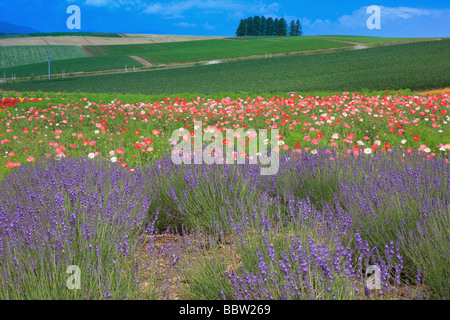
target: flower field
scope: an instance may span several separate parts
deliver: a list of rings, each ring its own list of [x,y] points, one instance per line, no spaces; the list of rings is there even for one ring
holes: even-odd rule
[[[441,299],[450,297],[449,249],[450,245],[450,171],[448,162],[450,149],[450,94],[446,91],[406,95],[386,90],[385,95],[367,95],[346,92],[328,96],[290,95],[286,97],[222,99],[167,97],[159,101],[143,102],[68,97],[10,98],[0,99],[0,224],[0,299],[376,299]],[[202,122],[203,131],[214,130],[224,146],[228,144],[225,135],[228,129],[260,129],[257,135],[241,140],[248,158],[250,139],[267,139],[271,129],[278,129],[277,143],[270,148],[280,151],[279,172],[271,176],[261,176],[259,166],[244,164],[209,165],[205,164],[174,165],[169,155],[175,143],[171,138],[174,133],[185,142],[195,138],[196,122]],[[81,267],[81,290],[68,290],[66,268],[72,265]],[[373,265],[379,267],[381,288],[368,287],[366,272]]]

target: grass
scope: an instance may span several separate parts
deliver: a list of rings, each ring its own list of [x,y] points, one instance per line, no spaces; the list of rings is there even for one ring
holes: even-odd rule
[[[414,90],[442,88],[450,84],[450,61],[448,52],[450,52],[450,40],[441,40],[403,44],[359,50],[313,55],[304,55],[233,62],[204,66],[189,67],[134,73],[82,77],[59,80],[26,82],[1,84],[0,90],[60,92],[89,92],[142,94],[146,95],[196,93],[207,95],[219,92],[234,92],[242,94],[255,93],[326,91],[344,91],[379,90],[408,88]]]
[[[0,70],[1,74],[7,68],[14,66],[18,66],[37,63],[46,61],[48,55],[46,53],[50,51],[52,61],[75,58],[87,57],[88,56],[79,46],[55,46],[8,46],[0,47]]]
[[[78,72],[87,72],[120,69],[125,70],[126,65],[129,71],[133,71],[133,65],[136,67],[142,67],[141,63],[127,56],[106,56],[104,57],[90,57],[76,58],[52,61],[51,64],[51,70],[53,75],[58,74],[60,75],[64,69],[66,74]],[[14,73],[16,77],[34,77],[40,75],[48,75],[48,62],[42,62],[38,63],[6,68],[4,69],[7,75]]]
[[[357,42],[361,43],[370,44],[387,43],[392,42],[415,41],[425,40],[431,38],[395,38],[377,37],[361,36],[339,35],[323,35],[319,36],[313,36],[320,39],[333,39],[337,40]]]
[[[174,197],[172,203],[162,202],[156,210],[160,216],[156,218],[152,207],[148,211],[149,218],[145,232],[137,232],[134,226],[142,224],[150,197],[158,199],[157,194],[142,191],[148,188],[163,193],[169,190],[182,193],[186,186],[184,181],[193,168],[188,166],[174,168],[169,159],[153,165],[146,165],[132,176],[111,164],[79,160],[63,160],[59,163],[49,160],[36,163],[36,168],[27,165],[8,179],[2,187],[7,199],[3,220],[10,221],[16,197],[26,212],[32,211],[31,202],[42,201],[41,214],[57,211],[57,222],[49,239],[56,239],[34,251],[14,239],[3,237],[3,243],[14,243],[14,247],[4,246],[4,265],[0,264],[1,280],[7,289],[0,292],[2,299],[140,299],[183,299],[206,300],[237,299],[252,300],[309,299],[386,299],[449,298],[448,275],[445,267],[449,262],[444,253],[449,221],[441,207],[448,199],[434,198],[436,190],[425,185],[412,192],[413,180],[403,179],[400,194],[390,169],[403,177],[409,176],[408,167],[415,168],[413,176],[434,180],[443,188],[447,187],[445,176],[437,180],[435,168],[439,167],[448,177],[448,167],[437,159],[430,163],[413,154],[403,163],[397,153],[373,156],[351,157],[329,163],[326,153],[311,157],[305,153],[300,158],[282,161],[283,175],[276,176],[278,194],[267,198],[265,185],[271,180],[252,181],[252,198],[243,197],[225,203],[219,212],[203,212],[202,220],[211,222],[198,228],[193,220],[179,233],[161,224],[159,218],[177,211],[185,216],[197,214],[194,207],[172,206],[190,200]],[[325,210],[319,210],[305,198],[288,192],[298,181],[295,176],[311,170],[317,174],[325,167],[331,167],[327,175],[315,180],[317,192],[327,192],[329,185],[321,183],[323,178],[341,182],[342,190],[334,196],[345,204],[346,210],[330,207],[331,202],[322,202]],[[242,190],[252,169],[242,167],[243,176],[239,177],[219,166],[204,166],[198,170],[204,186],[191,185],[189,193],[206,207],[210,199],[205,197],[204,187],[222,186],[216,196],[226,200],[229,190]],[[24,238],[28,221],[33,219],[36,237],[44,236],[53,213],[45,214],[45,220],[27,213],[14,223],[24,226]],[[82,266],[82,290],[66,290],[66,263]],[[380,266],[382,291],[364,289],[365,269],[374,263]],[[390,210],[407,194],[420,196],[429,215],[423,216],[414,199],[407,205],[409,214],[399,210]],[[373,224],[363,208],[376,200],[381,204],[373,214],[381,223]],[[48,180],[59,194],[41,191],[39,197],[29,183],[34,180],[38,191]],[[115,223],[109,223],[109,214],[100,203],[115,203],[113,214]],[[373,183],[370,190],[356,177],[364,172]],[[380,168],[389,165],[389,169],[376,169],[380,177],[367,170],[375,161]],[[289,205],[280,203],[276,195],[290,195]],[[74,225],[70,213],[75,211],[80,222]],[[416,272],[425,268],[427,276],[416,278]],[[13,254],[18,257],[20,264],[11,263]],[[221,180],[213,179],[219,172],[225,175]],[[278,208],[277,215],[267,215],[274,208]],[[57,258],[58,263],[47,261],[47,257]],[[393,222],[407,220],[403,227]],[[425,280],[428,289],[417,286]],[[349,167],[353,169],[353,175],[345,174]],[[70,242],[72,234],[77,234],[76,241]],[[432,230],[440,237],[429,237]],[[121,251],[126,242],[126,255]],[[117,195],[124,201],[114,201]],[[359,194],[365,188],[365,197]],[[401,289],[408,293],[402,297]],[[68,199],[61,204],[61,197]]]
[[[181,121],[169,121],[167,107],[176,101],[157,102],[145,108],[146,116],[154,110],[147,123],[136,114],[139,109],[126,103],[149,100],[144,96],[93,94],[85,101],[82,94],[49,94],[51,101],[29,102],[8,108],[7,129],[1,138],[13,141],[0,145],[0,153],[16,151],[12,159],[49,153],[49,142],[58,141],[60,145],[80,144],[77,149],[69,149],[71,155],[58,161],[43,158],[10,170],[0,184],[0,298],[5,299],[174,299],[212,300],[229,299],[304,299],[386,299],[449,298],[448,250],[449,228],[448,184],[449,168],[443,157],[428,159],[416,153],[402,155],[402,150],[366,155],[338,157],[334,149],[330,155],[321,151],[315,156],[303,150],[302,154],[282,154],[278,175],[261,177],[254,166],[174,165],[169,157],[150,160],[132,146],[141,135],[152,137],[155,150],[161,149],[164,138],[151,132],[156,128],[168,133],[190,123],[182,123],[195,113],[200,121],[207,115],[193,111],[207,107],[202,103],[185,105],[178,113]],[[87,152],[98,150],[103,155],[123,145],[126,155],[137,154],[134,173],[102,159],[80,159]],[[374,263],[381,267],[382,292],[365,290],[365,270]],[[81,290],[67,290],[67,265],[81,266]],[[407,114],[408,97],[384,96],[380,109],[390,108],[390,97]],[[429,122],[420,122],[414,130],[421,135],[417,145],[439,133],[421,130],[433,125]],[[428,108],[429,101],[445,110],[448,106],[441,101],[415,99],[409,109]],[[333,131],[345,137],[346,133],[342,125],[321,130],[325,144]],[[247,116],[241,124],[263,129],[265,117],[261,114],[252,121]],[[371,96],[343,101],[347,107],[351,103],[376,105]],[[356,134],[355,141],[365,135],[365,124],[357,122],[351,130]],[[274,102],[294,119],[295,106]],[[105,135],[93,132],[103,119],[110,131]],[[97,141],[95,148],[81,146],[84,138]],[[311,102],[314,109],[326,108],[331,99],[322,99],[319,106]],[[380,140],[402,139],[393,133]],[[22,131],[37,125],[40,133]],[[377,126],[382,134],[389,131],[380,122]],[[258,108],[263,106],[260,101],[248,103]],[[40,112],[33,120],[31,107]],[[331,102],[339,107],[338,97],[332,97]],[[118,136],[115,131],[121,128],[129,128]],[[120,104],[111,98],[126,99]],[[263,105],[273,107],[272,100]],[[238,102],[230,104],[233,111]],[[236,123],[231,117],[229,127]],[[291,132],[299,133],[301,126]]]
[[[112,55],[133,55],[141,57],[153,64],[167,64],[203,61],[215,59],[223,59],[249,56],[292,52],[350,46],[350,44],[305,37],[281,37],[265,38],[254,37],[245,41],[232,41],[235,39],[221,39],[166,43],[148,44],[99,46],[85,46],[86,50],[95,56]]]

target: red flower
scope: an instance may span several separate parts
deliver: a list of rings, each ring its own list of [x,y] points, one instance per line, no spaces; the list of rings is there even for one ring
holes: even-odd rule
[[[390,147],[392,146],[388,143],[385,143],[385,145],[384,145],[386,149],[392,148]]]
[[[140,133],[140,131],[136,130],[135,133],[135,135],[139,135]]]
[[[419,136],[418,135],[414,135],[413,137],[415,141],[418,141],[419,140]]]
[[[300,143],[296,143],[295,146],[296,147],[301,147],[301,144]]]
[[[318,132],[315,137],[316,137],[317,140],[319,140],[324,136],[319,132]]]

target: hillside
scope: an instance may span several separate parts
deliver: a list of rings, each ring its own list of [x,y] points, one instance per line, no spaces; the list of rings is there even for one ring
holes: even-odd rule
[[[450,39],[445,40],[418,42],[357,50],[311,55],[300,55],[267,59],[246,60],[219,64],[121,74],[67,78],[48,81],[30,81],[4,84],[0,85],[0,90],[65,92],[106,92],[156,94],[175,94],[188,92],[206,94],[218,92],[284,92],[327,91],[334,90],[350,91],[366,89],[375,90],[408,88],[413,90],[418,89],[431,89],[445,87],[450,84]]]

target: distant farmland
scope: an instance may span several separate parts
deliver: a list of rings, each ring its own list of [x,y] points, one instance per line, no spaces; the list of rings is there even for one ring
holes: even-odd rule
[[[106,56],[102,57],[89,57],[52,61],[51,64],[51,72],[53,75],[57,74],[61,74],[63,70],[66,74],[78,72],[87,72],[108,70],[117,69],[125,69],[126,65],[131,72],[133,65],[136,67],[142,67],[141,63],[127,56]],[[14,73],[16,77],[27,77],[41,75],[48,75],[48,62],[42,62],[40,63],[32,64],[0,69],[0,77],[5,70],[7,77]]]
[[[47,52],[50,51],[51,55],[51,60],[57,60],[77,58],[89,56],[80,47],[76,46],[6,46],[2,47],[0,46],[0,71],[4,72],[1,68],[7,68],[9,67],[37,63],[46,61],[47,57]]]
[[[0,85],[1,90],[63,92],[92,92],[101,93],[105,92],[155,94],[172,94],[189,93],[211,94],[221,92],[251,92],[255,93],[272,92],[342,91],[400,89],[432,89],[450,86],[450,39],[445,40],[420,42],[357,50],[311,55],[304,55],[232,62],[212,65],[160,70],[123,74],[118,74],[39,81],[20,82],[15,84],[9,83]]]
[[[93,56],[133,55],[141,57],[155,65],[192,62],[242,57],[257,55],[283,53],[323,49],[345,47],[350,47],[352,44],[309,37],[254,37],[250,38],[238,39],[237,38],[165,43],[149,44],[98,46],[84,46]]]
[[[104,33],[84,32],[57,32],[53,33],[41,33],[19,34],[10,34],[0,35],[0,39],[11,38],[37,37],[63,36],[86,36],[107,37],[120,37],[120,35],[116,33]]]

